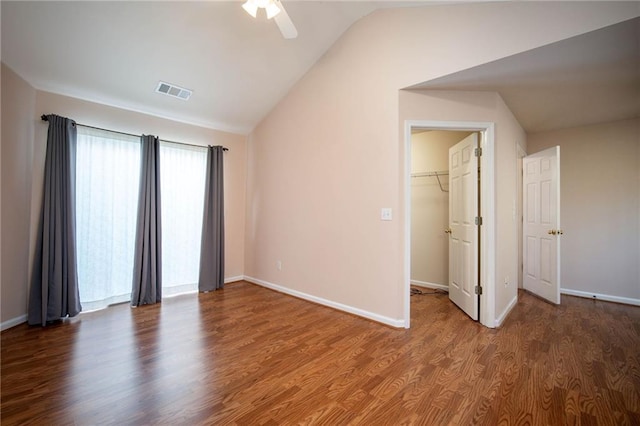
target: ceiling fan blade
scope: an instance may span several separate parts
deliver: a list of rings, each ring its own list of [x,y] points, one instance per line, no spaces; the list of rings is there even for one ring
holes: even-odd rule
[[[293,23],[282,4],[279,0],[273,0],[281,10],[273,19],[274,19],[282,34],[285,39],[293,39],[298,36],[298,32]]]

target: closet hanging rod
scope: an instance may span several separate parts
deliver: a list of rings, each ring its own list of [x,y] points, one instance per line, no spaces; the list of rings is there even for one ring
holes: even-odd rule
[[[411,176],[412,178],[423,177],[436,177],[439,186],[441,191],[444,192],[449,192],[449,190],[444,188],[442,183],[440,179],[441,176],[448,176],[450,172],[446,171],[435,171],[433,172],[426,172],[412,173]]]
[[[123,132],[92,126],[79,123],[74,123],[78,126],[99,130],[106,131],[119,134],[136,137],[141,137],[139,135]],[[207,146],[192,144],[181,142],[172,141],[163,139],[160,139],[160,141],[176,144],[189,146],[203,148],[207,149]],[[42,121],[48,121],[48,116],[44,114],[40,117]],[[229,149],[223,146],[223,151],[229,151]]]
[[[422,172],[412,173],[411,175],[412,179],[414,177],[431,177],[444,176],[448,176],[450,172],[446,171],[434,171],[432,172]]]

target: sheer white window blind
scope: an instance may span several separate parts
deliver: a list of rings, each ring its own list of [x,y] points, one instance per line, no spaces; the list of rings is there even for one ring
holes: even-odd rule
[[[79,293],[83,311],[98,309],[111,304],[130,300],[132,284],[132,277],[140,163],[140,140],[136,137],[78,126],[76,165],[76,227]]]
[[[78,125],[76,181],[76,231],[78,259],[78,275],[80,298],[84,312],[99,309],[115,303],[129,301],[131,294],[140,166],[140,138]],[[160,157],[162,226],[162,257],[163,297],[197,290],[206,167],[206,148],[196,147],[161,141]]]
[[[163,297],[197,290],[203,214],[207,151],[205,147],[197,147],[161,141],[160,150],[160,158],[162,225],[162,263]]]

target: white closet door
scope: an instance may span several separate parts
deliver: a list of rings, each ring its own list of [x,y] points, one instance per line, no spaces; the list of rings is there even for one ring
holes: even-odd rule
[[[562,232],[560,225],[560,147],[556,146],[523,158],[523,288],[555,304],[560,304],[560,243]]]
[[[475,155],[475,149],[478,145],[478,134],[474,133],[449,149],[449,229],[447,229],[449,236],[449,299],[458,306],[474,320],[478,320],[478,297],[475,293],[478,277],[478,226],[474,223],[478,214],[478,159]]]

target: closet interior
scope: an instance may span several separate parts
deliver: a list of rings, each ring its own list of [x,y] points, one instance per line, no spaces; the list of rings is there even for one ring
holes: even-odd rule
[[[448,290],[449,279],[449,236],[445,231],[449,226],[449,149],[472,133],[468,131],[458,131],[419,129],[414,129],[412,133],[411,150],[411,286]]]

